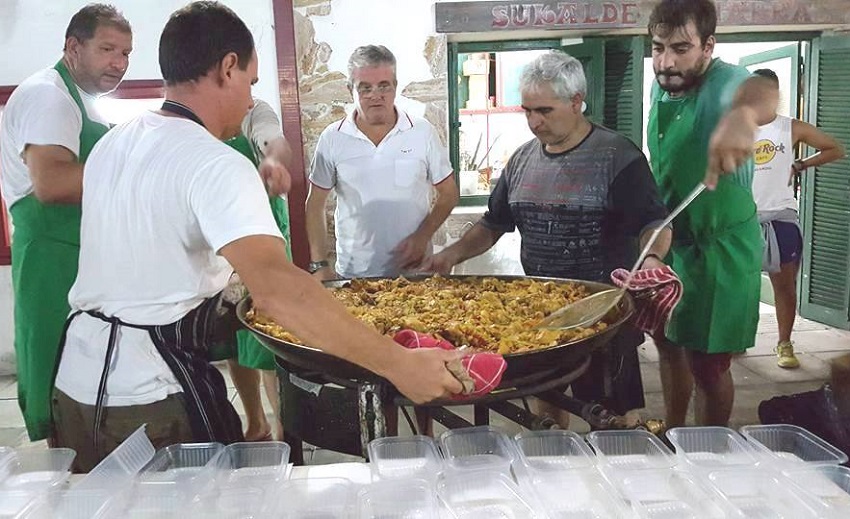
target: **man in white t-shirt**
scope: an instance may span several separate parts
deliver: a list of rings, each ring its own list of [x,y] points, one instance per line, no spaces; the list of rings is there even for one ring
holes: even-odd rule
[[[446,149],[442,145],[433,127],[425,120],[411,116],[394,105],[397,84],[395,56],[385,47],[369,45],[357,48],[349,59],[349,88],[355,100],[355,109],[349,116],[328,126],[320,136],[311,165],[310,188],[306,204],[306,222],[311,258],[310,271],[323,280],[335,277],[394,276],[418,266],[431,251],[431,238],[457,204],[458,192]],[[335,216],[336,240],[336,273],[327,262],[325,203],[332,189],[336,192],[337,204]],[[431,200],[434,189],[437,194],[436,200]]]
[[[31,441],[47,438],[51,435],[50,404],[58,347],[63,325],[69,311],[68,292],[76,275],[79,250],[80,206],[83,165],[95,143],[108,131],[109,126],[93,107],[97,97],[116,88],[126,71],[132,46],[131,26],[113,6],[90,4],[73,15],[66,31],[62,57],[56,65],[36,72],[17,87],[6,105],[0,128],[0,175],[4,200],[11,213],[14,225],[12,244],[12,276],[14,292],[15,344],[18,382],[18,400]]]
[[[764,270],[768,272],[774,292],[779,338],[776,350],[780,367],[788,369],[798,368],[800,364],[794,353],[791,337],[797,306],[796,283],[803,246],[802,232],[798,223],[798,206],[794,190],[794,179],[808,168],[820,166],[845,157],[844,147],[835,139],[807,123],[777,114],[779,95],[779,81],[774,71],[761,68],[753,73],[760,76],[775,89],[772,106],[759,116],[760,125],[754,149],[755,169],[752,189],[765,239]],[[814,154],[799,160],[793,159],[800,143],[819,151]]]
[[[355,319],[315,280],[286,260],[286,246],[272,216],[268,198],[254,164],[221,141],[238,135],[243,117],[251,106],[251,85],[257,81],[257,59],[250,31],[231,10],[216,2],[194,2],[172,14],[160,39],[159,61],[166,84],[166,100],[159,111],[146,113],[114,129],[98,144],[86,166],[82,203],[83,211],[79,273],[69,296],[72,309],[56,381],[54,412],[58,444],[78,451],[78,469],[88,470],[142,424],[148,423],[147,433],[157,448],[183,441],[228,443],[244,439],[240,422],[228,399],[223,377],[207,360],[210,343],[234,336],[222,292],[235,269],[252,294],[256,308],[310,344],[383,375],[408,397],[421,402],[461,391],[461,385],[444,366],[458,355],[451,352],[407,350]],[[198,45],[197,34],[205,35],[204,45]]]

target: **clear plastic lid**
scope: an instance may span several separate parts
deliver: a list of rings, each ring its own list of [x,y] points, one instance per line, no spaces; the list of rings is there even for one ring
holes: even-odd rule
[[[540,431],[525,431],[516,435],[515,440],[520,455],[520,459],[528,472],[545,471],[543,472],[581,469],[593,467],[596,463],[596,458],[581,436],[571,431],[559,430],[544,430]]]
[[[816,466],[808,466],[785,472],[788,478],[801,489],[814,497],[825,507],[826,511],[822,516],[837,519],[845,519],[850,517],[850,468],[842,466],[830,465],[818,465]]]
[[[360,491],[357,498],[358,503],[359,519],[439,519],[439,510],[434,487],[429,482],[422,480],[405,480],[401,481],[382,481],[373,483]]]
[[[342,478],[312,478],[286,481],[279,488],[276,512],[281,519],[311,519],[319,517],[331,519],[351,519],[354,515],[355,487],[349,480]]]
[[[635,470],[669,468],[676,464],[676,460],[672,453],[659,439],[649,432],[640,430],[624,430],[622,431],[595,431],[588,434],[587,439],[596,453],[599,463],[613,470]]]
[[[527,519],[543,517],[541,513],[533,508],[529,499],[522,494],[517,486],[504,474],[483,471],[471,473],[458,472],[448,475],[438,483],[438,496],[457,519],[474,518],[506,518]]]
[[[822,517],[823,505],[808,498],[788,480],[763,470],[745,469],[729,469],[711,472],[708,476],[710,483],[718,490],[731,512],[741,518],[785,518],[802,519]]]
[[[544,471],[536,472],[526,481],[521,484],[519,488],[525,488],[529,494],[533,493],[549,517],[558,518],[566,517],[623,519],[631,517],[630,507],[619,496],[616,490],[594,468],[587,468],[563,471]]]
[[[502,432],[492,426],[480,426],[446,431],[439,438],[440,447],[448,467],[454,470],[487,470],[494,471],[509,475],[512,462],[518,457],[514,446],[508,437]]]
[[[631,502],[637,514],[643,518],[716,519],[724,519],[726,514],[721,505],[721,497],[715,493],[714,489],[705,486],[692,475],[674,470],[651,470],[638,473],[633,472],[623,476],[618,482],[623,497]]]
[[[431,438],[424,436],[414,436],[412,437],[387,437],[376,439],[369,443],[368,450],[371,470],[375,479],[387,480],[392,479],[416,478],[434,481],[442,469],[442,459],[439,455],[435,442]]]
[[[104,459],[74,487],[79,490],[89,489],[98,490],[106,488],[113,489],[130,485],[137,476],[141,469],[149,463],[155,454],[155,450],[145,432],[146,425],[142,425]]]
[[[70,474],[70,468],[76,455],[73,449],[60,448],[58,449],[19,449],[0,466],[0,489],[7,490],[39,491],[44,490],[57,486],[66,480]]]
[[[794,464],[800,463],[834,465],[839,465],[848,461],[848,456],[817,436],[802,428],[792,425],[778,424],[780,425],[755,425],[742,427],[741,432],[756,449],[766,453],[770,453],[783,462]]]
[[[683,427],[667,430],[667,437],[674,446],[679,457],[691,465],[704,469],[713,469],[725,467],[752,467],[759,461],[745,439],[732,429],[721,427]]]

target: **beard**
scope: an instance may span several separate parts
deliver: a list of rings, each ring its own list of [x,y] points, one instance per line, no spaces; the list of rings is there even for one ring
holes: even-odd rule
[[[679,94],[693,89],[699,86],[702,80],[703,70],[707,59],[701,59],[693,68],[683,71],[666,70],[660,71],[655,70],[657,83],[661,89],[671,94]]]

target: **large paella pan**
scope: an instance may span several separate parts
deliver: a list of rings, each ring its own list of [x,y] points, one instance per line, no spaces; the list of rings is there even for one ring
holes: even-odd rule
[[[524,351],[502,352],[507,362],[507,368],[500,387],[507,388],[531,383],[554,372],[562,372],[575,369],[595,350],[604,346],[633,313],[633,301],[628,295],[605,317],[603,325],[594,330],[577,334],[576,338],[559,341]],[[315,348],[300,344],[294,339],[284,340],[279,333],[269,333],[269,327],[254,325],[254,317],[251,313],[251,300],[250,296],[239,303],[237,311],[240,321],[268,348],[277,355],[289,369],[305,373],[316,372],[338,380],[383,381],[380,377],[356,365],[323,352]],[[560,285],[578,287],[581,292],[588,294],[611,288],[607,284],[564,279],[517,276],[445,276],[453,280],[466,281],[473,284],[492,279],[508,282],[524,282],[530,280],[542,283],[554,283]],[[353,280],[336,280],[324,283],[330,289],[349,287]],[[412,283],[419,283],[428,279],[427,275],[407,278]]]

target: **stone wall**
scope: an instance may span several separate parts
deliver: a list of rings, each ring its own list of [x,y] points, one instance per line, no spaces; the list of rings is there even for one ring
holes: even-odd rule
[[[403,34],[410,23],[432,25],[432,19],[409,19],[402,25],[381,24],[365,31],[354,21],[345,19],[334,10],[347,0],[294,0],[296,48],[298,59],[299,88],[304,145],[305,165],[310,164],[319,135],[330,123],[340,120],[352,109],[353,99],[347,84],[347,71],[341,66],[331,70],[329,63],[333,54],[337,52],[336,63],[344,63],[358,45],[370,43],[382,43],[394,35]],[[424,105],[422,116],[436,128],[443,143],[447,146],[447,73],[445,36],[432,34],[422,40],[420,56],[402,56],[389,45],[396,55],[402,71],[405,67],[401,60],[426,59],[432,78],[408,82],[400,76],[397,102],[409,105],[411,101]],[[346,38],[346,48],[334,48],[317,33],[315,22],[321,20],[323,26],[350,31],[350,38]],[[333,229],[333,215],[335,201],[332,195],[327,208],[329,235],[328,245],[331,256],[334,248]],[[440,243],[444,234],[439,231],[434,241]],[[369,9],[379,9],[374,4]]]

